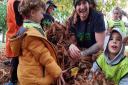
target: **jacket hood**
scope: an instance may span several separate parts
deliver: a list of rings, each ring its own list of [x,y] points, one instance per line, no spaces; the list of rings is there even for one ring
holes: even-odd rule
[[[34,22],[29,20],[25,20],[23,24],[23,27],[21,28],[27,29],[25,31],[17,35],[17,34],[11,37],[10,39],[11,49],[13,52],[15,56],[19,56],[20,54],[21,44],[24,37],[29,34],[29,35],[34,36],[41,37],[45,38],[45,33],[42,29],[40,25],[40,24]],[[31,30],[32,31],[29,30],[30,28]]]
[[[126,35],[126,34],[122,32],[119,28],[113,28],[112,32],[111,33],[111,34],[110,34],[105,37],[104,46],[104,52],[105,58],[108,64],[113,65],[114,65],[120,62],[122,58],[123,60],[124,56],[124,53],[125,47],[123,43],[122,43],[121,48],[119,52],[113,60],[111,60],[109,59],[108,50],[108,43],[109,41],[112,33],[116,31],[117,32],[122,36],[122,40],[123,42],[123,40]]]

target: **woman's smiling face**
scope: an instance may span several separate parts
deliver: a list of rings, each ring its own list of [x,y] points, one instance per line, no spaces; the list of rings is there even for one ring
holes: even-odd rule
[[[89,5],[88,1],[82,0],[81,1],[77,3],[76,7],[76,11],[78,15],[79,15],[81,20],[86,20],[88,16],[89,12]]]

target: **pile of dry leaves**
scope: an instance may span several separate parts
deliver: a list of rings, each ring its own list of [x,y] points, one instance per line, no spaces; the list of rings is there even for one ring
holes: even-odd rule
[[[8,64],[7,66],[5,62],[10,60],[6,58],[5,53],[5,45],[4,43],[0,49],[0,85],[2,85],[9,80],[10,74],[10,65]]]
[[[98,53],[91,56],[85,58],[81,58],[81,59],[76,61],[72,60],[68,52],[68,47],[70,44],[74,39],[73,34],[67,33],[68,31],[68,29],[63,25],[57,22],[56,22],[51,25],[51,29],[50,27],[47,32],[48,32],[47,34],[48,40],[52,42],[55,46],[57,50],[59,61],[59,63],[61,67],[63,70],[67,70],[63,75],[63,77],[65,81],[65,85],[114,85],[114,83],[106,79],[105,78],[104,74],[102,72],[94,73],[90,72],[90,68],[92,67],[92,62],[95,61],[98,55],[101,54],[102,51],[98,52]],[[60,84],[60,83],[56,85],[63,85],[62,83]],[[90,79],[89,74],[91,74],[91,78]]]

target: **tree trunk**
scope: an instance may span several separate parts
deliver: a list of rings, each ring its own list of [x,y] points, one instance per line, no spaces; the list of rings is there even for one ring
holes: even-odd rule
[[[5,43],[5,31],[2,31],[2,43]]]

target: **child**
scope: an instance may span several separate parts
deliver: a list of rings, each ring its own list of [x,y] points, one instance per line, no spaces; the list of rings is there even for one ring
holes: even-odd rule
[[[111,34],[106,37],[104,47],[105,45],[104,52],[104,53],[99,56],[95,63],[94,63],[92,68],[91,71],[96,72],[98,70],[102,70],[105,75],[106,78],[112,80],[115,84],[122,85],[128,85],[128,59],[125,55],[124,57],[124,44],[122,42],[124,38],[124,35],[122,31],[121,32],[119,28],[113,28],[113,29],[111,33]]]
[[[113,28],[119,28],[124,32],[126,32],[125,24],[120,18],[120,17],[122,14],[121,13],[121,9],[119,7],[115,7],[113,10],[112,15],[112,19],[108,20],[108,31],[112,29]]]
[[[12,39],[11,38],[12,42],[17,42],[20,40],[21,40],[20,44],[18,46],[19,48],[17,49],[21,49],[21,53],[19,56],[19,61],[17,73],[18,75],[19,84],[22,85],[49,85],[53,83],[53,81],[61,75],[62,71],[58,64],[57,65],[57,60],[55,51],[53,45],[45,38],[45,34],[42,29],[40,25],[41,19],[43,18],[42,11],[42,10],[44,11],[45,6],[43,2],[40,0],[23,0],[19,7],[19,11],[26,19],[25,21],[24,19],[23,27],[27,29],[25,33]],[[12,44],[12,48],[14,48],[13,46]],[[21,47],[20,46],[21,44]]]
[[[55,21],[53,16],[52,15],[54,11],[55,7],[56,8],[58,7],[52,2],[54,1],[48,0],[46,3],[46,13],[42,15],[44,16],[44,17],[41,22],[41,26],[45,29],[43,30],[47,30],[47,26],[48,27]]]

